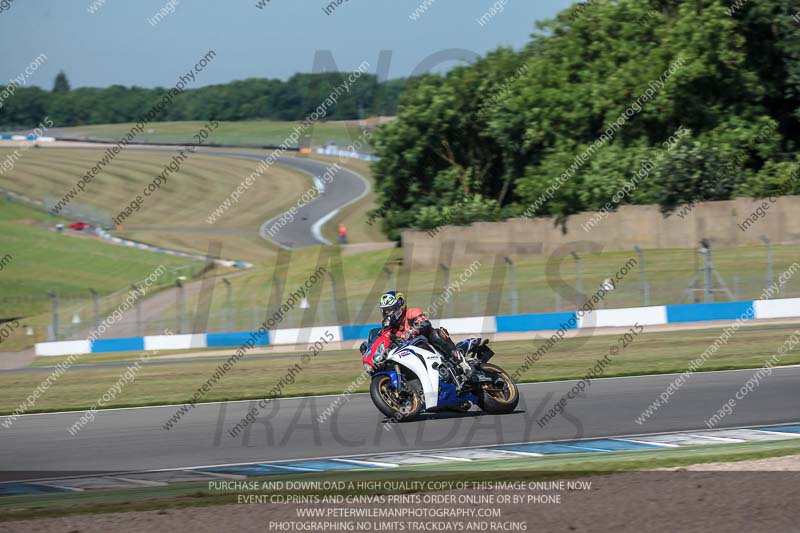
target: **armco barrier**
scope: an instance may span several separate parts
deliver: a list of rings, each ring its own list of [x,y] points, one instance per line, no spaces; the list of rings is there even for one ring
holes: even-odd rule
[[[99,237],[112,243],[134,248],[151,252],[199,260],[208,260],[207,256],[195,254],[164,248],[117,237],[110,234],[102,228],[98,227],[94,231]],[[228,260],[216,258],[212,260],[216,264],[227,267],[246,268],[250,268],[254,265],[248,262],[235,260]]]
[[[553,331],[561,328],[568,329],[596,327],[622,327],[636,324],[651,325],[722,320],[778,318],[800,317],[800,298],[774,300],[676,305],[594,310],[578,318],[576,313],[571,312],[454,318],[431,321],[436,326],[444,326],[453,334],[483,334],[512,332]],[[219,347],[236,348],[248,342],[253,332],[240,332],[138,337],[113,339],[85,340],[37,343],[35,347],[36,356],[46,356],[127,351],[188,349]],[[380,324],[340,325],[272,330],[256,339],[255,346],[273,345],[312,344],[321,337],[334,342],[366,339],[370,330]]]
[[[329,155],[348,158],[358,159],[368,161],[378,161],[379,158],[370,154],[366,154],[348,150],[344,150],[331,147],[322,147],[315,150],[316,153],[322,155]]]

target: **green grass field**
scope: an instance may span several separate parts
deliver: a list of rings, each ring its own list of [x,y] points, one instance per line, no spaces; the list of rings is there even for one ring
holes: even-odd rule
[[[266,145],[280,145],[301,122],[261,120],[250,121],[220,122],[220,127],[211,135],[209,142],[224,144],[234,144],[259,146]],[[150,123],[144,133],[138,135],[137,140],[143,142],[172,142],[185,143],[192,142],[192,136],[204,126],[205,122],[197,121],[159,122]],[[319,146],[333,142],[342,147],[352,144],[358,136],[357,129],[353,129],[354,133],[348,131],[348,122],[341,121],[319,122],[307,131],[308,136],[299,141],[306,144],[310,140],[312,145]],[[59,137],[90,139],[119,139],[129,132],[134,125],[133,123],[79,126],[70,128],[59,128],[56,133]]]
[[[170,175],[166,184],[146,199],[140,209],[123,221],[121,236],[153,244],[206,254],[212,241],[222,241],[221,256],[235,259],[254,260],[273,256],[275,248],[256,234],[262,222],[286,209],[311,186],[311,180],[304,174],[275,165],[212,225],[205,220],[257,166],[258,161],[193,154],[182,165],[178,173]],[[38,199],[60,199],[103,154],[100,150],[66,149],[49,148],[26,151],[12,170],[0,177],[0,187]],[[99,174],[74,201],[97,210],[104,210],[109,218],[117,217],[172,159],[173,152],[146,153],[129,151],[120,153],[107,170]],[[0,159],[10,150],[0,148]]]
[[[60,220],[35,209],[12,202],[1,202],[0,207],[0,255],[8,254],[12,258],[0,273],[0,316],[27,316],[48,310],[50,306],[47,291],[53,290],[62,298],[78,297],[84,299],[89,297],[88,289],[93,287],[100,295],[110,293],[148,276],[161,265],[169,269],[176,269],[189,266],[188,271],[180,270],[183,275],[198,271],[203,263],[109,244],[95,238],[61,234],[54,230],[55,223]]]
[[[721,333],[721,328],[676,332],[645,332],[615,357],[607,368],[605,376],[622,376],[685,371],[689,361],[698,357]],[[187,401],[193,393],[215,370],[221,362],[198,358],[193,361],[142,367],[136,378],[108,407],[181,403]],[[520,376],[519,382],[530,382],[580,378],[606,354],[619,335],[599,335],[588,338],[564,339]],[[286,357],[256,356],[242,359],[212,390],[203,401],[214,401],[263,398],[290,366],[299,361],[300,353]],[[341,393],[360,374],[362,367],[360,356],[355,348],[351,351],[324,352],[311,361],[282,394],[288,396]],[[702,371],[760,367],[799,326],[742,328],[730,343],[724,346],[702,367]],[[35,410],[44,411],[88,408],[124,372],[124,367],[70,370],[37,402]],[[0,374],[0,413],[11,413],[46,376],[47,372],[31,371]],[[493,361],[512,373],[542,344],[541,340],[492,343],[497,354]],[[137,361],[141,354],[83,355],[77,363]],[[781,359],[781,364],[800,364],[800,352],[791,352]],[[63,358],[38,358],[36,366],[57,364]],[[367,391],[368,382],[359,391]]]
[[[196,154],[190,157],[163,189],[147,199],[140,209],[123,222],[119,236],[153,244],[196,253],[206,253],[211,241],[222,241],[224,257],[252,261],[272,257],[277,248],[256,234],[263,222],[289,208],[313,184],[306,174],[276,164],[211,225],[205,220],[257,166],[258,161]],[[0,187],[40,200],[46,199],[55,204],[103,154],[103,150],[43,148],[25,151],[12,170],[0,176]],[[80,206],[108,220],[118,215],[171,160],[173,152],[158,153],[124,152],[70,204]],[[350,242],[387,241],[376,225],[367,225],[366,212],[374,207],[374,193],[370,192],[367,196],[344,210],[342,214],[322,229],[326,237],[335,242],[336,226],[342,220],[348,225]],[[369,165],[359,161],[348,161],[343,164],[371,180]],[[339,160],[333,156],[307,156],[329,163]],[[13,149],[1,147],[0,160],[12,153]],[[249,149],[244,152],[264,156],[268,152]]]

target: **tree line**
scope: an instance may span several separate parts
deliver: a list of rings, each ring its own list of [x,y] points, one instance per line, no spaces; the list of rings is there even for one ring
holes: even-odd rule
[[[155,120],[162,121],[205,121],[210,120],[230,121],[265,119],[290,121],[303,120],[338,86],[347,78],[348,73],[331,72],[316,74],[297,74],[286,80],[253,78],[186,90]],[[139,121],[143,111],[151,108],[169,89],[160,87],[150,89],[117,85],[105,88],[71,88],[65,74],[59,73],[50,92],[36,87],[19,87],[0,109],[0,127],[7,130],[29,128],[48,116],[58,127],[133,122]],[[349,120],[372,116],[396,114],[399,96],[406,82],[403,78],[379,82],[375,75],[363,74],[330,110],[326,118],[330,120]]]

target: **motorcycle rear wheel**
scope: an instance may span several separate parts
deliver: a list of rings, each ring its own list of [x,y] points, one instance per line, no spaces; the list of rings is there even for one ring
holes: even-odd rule
[[[478,405],[484,411],[491,414],[504,414],[513,412],[517,406],[519,401],[519,393],[517,385],[509,375],[501,368],[495,365],[485,363],[481,365],[481,369],[485,375],[492,378],[495,383],[499,378],[504,383],[502,388],[498,388],[493,384],[479,391],[478,398],[479,398]]]
[[[411,393],[403,392],[399,392],[395,389],[389,376],[384,374],[373,377],[369,391],[374,404],[384,415],[398,422],[407,422],[416,419],[419,415],[422,409],[422,403],[419,396],[413,388]]]

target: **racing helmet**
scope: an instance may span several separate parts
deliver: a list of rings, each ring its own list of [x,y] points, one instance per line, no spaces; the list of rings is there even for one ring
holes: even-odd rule
[[[379,306],[381,310],[384,325],[394,326],[401,321],[404,317],[407,309],[407,305],[405,297],[403,293],[398,291],[388,291],[381,296]]]

